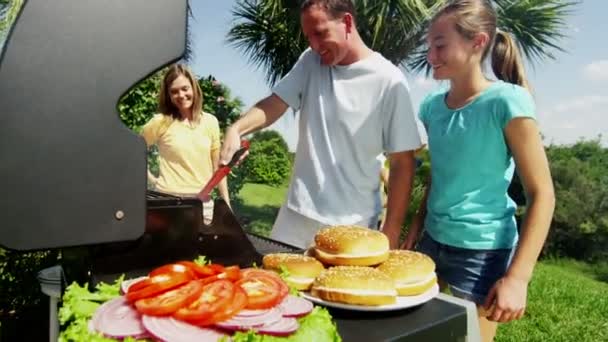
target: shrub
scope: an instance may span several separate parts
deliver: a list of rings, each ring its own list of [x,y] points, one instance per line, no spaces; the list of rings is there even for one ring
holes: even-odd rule
[[[278,132],[270,130],[258,132],[251,138],[250,152],[243,166],[247,173],[246,181],[254,183],[264,184],[272,186],[278,186],[283,184],[287,181],[290,174],[291,167],[290,156],[286,142]]]
[[[572,257],[580,260],[595,261],[608,259],[608,251],[605,246],[608,245],[608,173],[608,149],[601,147],[599,140],[582,141],[570,147],[560,146],[551,146],[547,149],[556,195],[556,206],[549,237],[545,246],[545,254]]]

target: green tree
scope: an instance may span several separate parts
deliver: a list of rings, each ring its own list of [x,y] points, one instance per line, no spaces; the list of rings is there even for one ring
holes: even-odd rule
[[[308,45],[301,32],[299,21],[299,1],[285,0],[239,0],[233,10],[234,23],[227,36],[227,42],[243,52],[253,64],[264,70],[269,84],[273,84],[290,70],[297,59]],[[379,52],[396,65],[402,65],[413,70],[429,70],[425,57],[424,31],[433,13],[446,1],[418,0],[355,0],[357,11],[359,32],[368,46]],[[554,58],[553,52],[563,50],[558,44],[567,28],[566,19],[578,1],[574,0],[494,0],[498,12],[500,28],[513,34],[525,56],[532,61],[541,61],[546,58]]]
[[[603,260],[608,260],[608,211],[608,155],[608,148],[603,148],[600,143],[600,139],[587,141],[581,141],[571,146],[556,146],[552,145],[547,148],[556,195],[556,206],[552,224],[545,250],[547,254],[571,257],[590,261]]]

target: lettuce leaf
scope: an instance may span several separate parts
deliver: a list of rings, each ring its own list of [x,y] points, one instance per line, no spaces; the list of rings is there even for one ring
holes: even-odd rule
[[[278,274],[285,282],[288,286],[289,290],[289,294],[300,297],[300,293],[299,290],[294,287],[287,282],[287,280],[290,276],[290,272],[289,271],[284,265],[280,265]]]
[[[82,319],[89,319],[100,305],[102,303],[119,296],[120,286],[125,276],[121,276],[113,284],[99,283],[96,287],[95,292],[89,292],[87,283],[81,286],[75,282],[68,286],[65,291],[63,296],[61,309],[59,311],[59,322],[63,325],[72,320]]]

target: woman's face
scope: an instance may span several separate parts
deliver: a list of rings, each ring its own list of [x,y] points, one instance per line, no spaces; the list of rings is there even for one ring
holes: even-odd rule
[[[168,90],[171,101],[176,108],[181,112],[183,112],[191,109],[193,104],[193,89],[191,84],[187,77],[180,75],[170,85]]]
[[[473,67],[480,67],[482,51],[479,47],[479,39],[467,39],[460,34],[456,29],[455,18],[449,15],[444,15],[433,22],[429,30],[427,41],[429,47],[427,55],[427,60],[432,68],[433,74],[433,78],[437,80],[453,80],[458,77],[470,73]]]

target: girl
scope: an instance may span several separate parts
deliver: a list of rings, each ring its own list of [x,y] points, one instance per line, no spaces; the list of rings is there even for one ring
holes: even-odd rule
[[[493,341],[498,322],[506,322],[521,318],[525,309],[528,283],[548,232],[554,208],[554,193],[548,164],[535,118],[534,105],[524,74],[521,58],[510,35],[497,29],[496,13],[488,0],[458,0],[449,2],[432,19],[427,38],[429,49],[427,58],[432,67],[433,77],[438,80],[449,80],[451,88],[429,95],[421,104],[420,117],[427,129],[431,159],[431,176],[424,199],[402,247],[408,249],[413,247],[424,225],[425,232],[417,248],[435,260],[441,284],[450,288],[452,294],[477,302],[481,334],[484,341]],[[514,214],[517,206],[506,193],[516,166],[526,192],[529,204],[519,240]],[[498,80],[489,80],[482,71],[482,61],[491,53],[492,68]]]
[[[143,128],[142,134],[148,146],[155,144],[159,147],[159,178],[154,177],[148,170],[149,182],[159,191],[183,197],[194,197],[211,178],[219,163],[220,133],[218,121],[214,116],[202,111],[202,91],[192,72],[186,66],[179,64],[170,66],[164,76],[159,94],[159,108],[160,114],[155,115]],[[213,201],[203,203],[204,222],[210,224],[213,212]],[[220,195],[230,206],[227,183],[225,177],[218,186]]]

